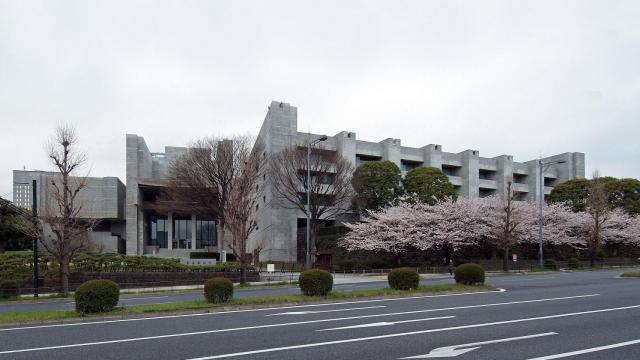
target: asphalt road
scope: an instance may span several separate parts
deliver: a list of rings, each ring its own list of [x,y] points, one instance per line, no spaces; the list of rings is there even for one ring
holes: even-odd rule
[[[0,359],[215,359],[219,358],[270,359],[386,359],[446,357],[458,359],[586,359],[640,359],[640,280],[615,278],[619,272],[603,271],[599,272],[565,273],[493,278],[492,283],[507,290],[469,294],[431,296],[371,301],[354,301],[339,303],[211,313],[49,325],[15,328],[0,328]]]

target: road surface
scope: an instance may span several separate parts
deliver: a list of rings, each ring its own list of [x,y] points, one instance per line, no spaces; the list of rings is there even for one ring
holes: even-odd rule
[[[405,359],[436,358],[469,359],[533,359],[537,360],[564,359],[640,359],[640,280],[615,278],[619,271],[596,272],[562,273],[493,278],[490,282],[506,290],[468,294],[412,297],[400,299],[356,301],[328,304],[234,311],[220,313],[168,316],[11,328],[0,328],[0,359],[230,359]]]

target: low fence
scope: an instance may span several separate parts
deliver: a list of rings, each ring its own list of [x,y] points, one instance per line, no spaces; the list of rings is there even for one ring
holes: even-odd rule
[[[82,283],[90,280],[103,279],[111,280],[117,283],[121,289],[142,288],[153,288],[196,285],[203,285],[206,280],[215,277],[222,277],[227,278],[234,282],[240,282],[240,271],[226,271],[222,272],[210,271],[194,271],[192,272],[103,272],[71,273],[69,279],[69,285],[70,291],[74,291]],[[5,289],[0,288],[0,296],[8,296],[33,293],[33,284],[29,281],[19,284],[15,288]],[[61,287],[58,279],[45,279],[39,287],[39,293],[56,293],[60,291]],[[246,274],[247,281],[260,281],[260,276],[257,271],[247,271]]]

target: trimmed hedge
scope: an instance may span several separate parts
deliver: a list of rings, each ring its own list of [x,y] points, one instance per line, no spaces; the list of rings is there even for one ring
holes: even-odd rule
[[[484,269],[480,265],[473,263],[466,263],[460,265],[456,268],[454,272],[454,276],[456,283],[461,284],[468,285],[483,284],[485,280],[485,273]]]
[[[400,290],[404,290],[417,289],[420,281],[420,277],[416,269],[407,267],[393,269],[388,275],[388,282],[390,287],[394,289]]]
[[[233,288],[233,284],[230,280],[226,278],[216,277],[217,278],[212,278],[206,281],[204,285],[204,295],[207,302],[212,303],[222,303],[230,300],[233,296],[234,289]]]
[[[19,288],[20,282],[15,280],[0,280],[0,298],[5,297],[19,296]]]
[[[190,259],[214,259],[219,260],[219,256],[220,256],[218,252],[190,252]]]
[[[299,277],[299,286],[304,295],[311,296],[325,296],[332,290],[333,282],[333,277],[329,272],[319,269],[310,269],[302,272]]]
[[[544,260],[544,268],[546,269],[557,270],[557,261],[556,263],[555,259],[549,258]]]
[[[82,284],[76,289],[75,294],[76,311],[82,313],[110,312],[119,302],[120,288],[115,282],[108,280],[91,280]]]
[[[568,268],[571,269],[578,269],[580,266],[580,261],[576,258],[569,258],[567,262]]]

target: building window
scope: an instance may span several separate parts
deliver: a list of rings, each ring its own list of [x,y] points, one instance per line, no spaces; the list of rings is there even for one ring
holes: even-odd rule
[[[377,156],[373,156],[356,154],[356,165],[357,167],[362,165],[367,162],[372,161],[378,161],[382,160],[382,158]]]
[[[158,216],[149,216],[148,223],[149,235],[147,241],[147,246],[157,246],[160,248],[167,248],[168,246],[167,239],[168,241],[167,224],[168,221],[166,217]]]
[[[201,249],[212,246],[216,246],[217,244],[216,222],[214,220],[196,219],[196,248]]]
[[[412,170],[421,166],[424,163],[420,162],[404,160],[401,160],[401,171],[405,171],[404,172]]]
[[[173,219],[173,248],[180,249],[189,249],[191,246],[191,218],[180,218],[178,217]]]

